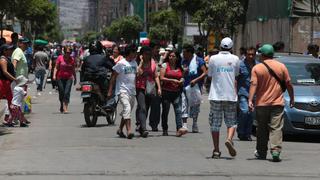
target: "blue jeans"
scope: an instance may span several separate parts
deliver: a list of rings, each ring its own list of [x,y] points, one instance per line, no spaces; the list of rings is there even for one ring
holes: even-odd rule
[[[46,72],[46,70],[44,69],[37,69],[35,72],[36,81],[37,87],[37,91],[42,91],[43,89],[43,85]]]
[[[70,101],[70,94],[72,86],[73,80],[74,79],[60,79],[56,82],[58,83],[59,97],[60,103],[62,104],[63,102],[68,104]]]
[[[173,92],[165,91],[165,89],[162,93],[162,129],[165,131],[169,130],[168,129],[168,116],[170,108],[170,104],[172,104],[174,109],[175,114],[176,126],[176,130],[180,130],[178,129],[182,128],[182,116],[181,118],[182,112],[182,103],[181,92]]]
[[[238,127],[237,129],[238,137],[242,137],[246,138],[250,137],[252,130],[253,119],[252,112],[250,112],[248,105],[248,98],[244,96],[239,96],[239,105],[238,122]]]

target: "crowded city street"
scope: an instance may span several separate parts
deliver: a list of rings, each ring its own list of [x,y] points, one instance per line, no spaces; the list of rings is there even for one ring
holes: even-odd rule
[[[96,127],[88,128],[86,127],[82,111],[83,107],[79,92],[72,90],[69,114],[61,114],[58,109],[57,94],[48,87],[33,103],[33,112],[27,116],[33,124],[28,128],[12,128],[5,131],[5,135],[0,136],[0,163],[2,164],[0,172],[0,179],[14,180],[63,179],[108,179],[113,180],[130,178],[139,180],[150,179],[158,180],[165,179],[179,180],[188,179],[207,179],[228,180],[232,179],[249,180],[269,180],[273,179],[286,180],[319,179],[319,155],[320,148],[319,139],[312,136],[290,138],[283,143],[284,151],[281,164],[274,164],[269,157],[267,161],[254,159],[255,142],[233,140],[238,151],[237,157],[231,159],[226,148],[221,146],[222,155],[221,159],[211,159],[211,140],[209,136],[209,127],[208,123],[209,105],[207,99],[203,102],[199,119],[199,127],[200,133],[189,133],[180,138],[175,137],[174,118],[173,111],[169,116],[169,137],[162,136],[162,132],[150,132],[148,138],[135,137],[131,142],[126,139],[121,139],[115,134],[119,123],[119,115],[114,125],[108,126],[105,118],[99,117]],[[35,84],[30,86],[31,95],[34,93]],[[221,133],[223,140],[226,134],[224,129]],[[207,93],[203,97],[206,99]]]

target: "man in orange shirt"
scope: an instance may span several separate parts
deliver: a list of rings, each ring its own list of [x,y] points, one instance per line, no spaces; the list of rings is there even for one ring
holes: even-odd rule
[[[266,159],[268,147],[268,140],[270,140],[271,148],[271,154],[274,162],[278,162],[281,161],[280,156],[282,145],[282,130],[284,122],[284,108],[285,102],[283,93],[286,85],[290,98],[290,107],[293,107],[294,103],[294,94],[293,89],[288,71],[285,65],[273,59],[274,50],[271,44],[265,44],[257,51],[261,53],[261,63],[253,67],[251,75],[251,83],[248,102],[250,108],[253,112],[254,108],[253,99],[256,94],[256,100],[255,104],[256,108],[256,118],[258,122],[257,135],[257,143],[256,147],[257,151],[255,155],[257,159]],[[270,71],[274,71],[274,75],[271,74]]]

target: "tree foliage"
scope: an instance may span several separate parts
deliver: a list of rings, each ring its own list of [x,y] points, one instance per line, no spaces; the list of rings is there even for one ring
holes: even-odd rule
[[[109,39],[115,41],[119,41],[122,37],[125,41],[130,42],[137,39],[138,39],[139,35],[139,31],[140,33],[143,29],[143,23],[139,16],[134,15],[136,16],[129,16],[118,19],[112,22],[110,26],[105,29],[104,28],[103,34]]]
[[[150,23],[151,27],[149,30],[149,37],[150,39],[163,40],[170,40],[176,43],[178,36],[178,35],[181,30],[181,26],[179,16],[177,12],[173,10],[163,10],[151,14],[150,17]]]
[[[58,14],[56,6],[48,0],[1,0],[0,13],[0,17],[2,20],[1,14],[13,15],[19,19],[23,27],[25,26],[26,22],[30,22],[31,30],[37,37],[49,35],[55,36],[52,38],[58,39],[62,37],[58,20]]]
[[[210,32],[215,32],[219,34],[225,34],[232,35],[236,30],[236,25],[239,24],[243,13],[244,13],[242,0],[171,0],[172,4],[171,4],[174,9],[178,10],[183,13],[188,13],[198,25],[200,33],[202,37],[203,41],[203,45],[206,46],[207,42],[206,41],[208,36]]]

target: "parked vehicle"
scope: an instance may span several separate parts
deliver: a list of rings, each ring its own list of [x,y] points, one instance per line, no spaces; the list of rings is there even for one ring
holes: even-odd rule
[[[115,123],[117,111],[116,110],[116,100],[114,100],[114,104],[110,105],[106,109],[105,104],[106,97],[102,94],[98,85],[90,81],[80,82],[81,88],[81,92],[82,90],[81,96],[83,99],[84,106],[84,110],[83,111],[86,124],[89,127],[93,127],[96,125],[98,117],[102,116],[106,117],[106,119],[109,125],[111,125]]]
[[[285,112],[284,129],[283,127],[284,134],[288,134],[292,135],[297,134],[320,134],[320,59],[316,59],[311,56],[299,55],[291,55],[283,53],[284,54],[276,54],[274,58],[285,64],[288,69],[294,89],[295,105],[292,109],[289,106],[289,102],[290,98],[287,92],[285,94]]]

